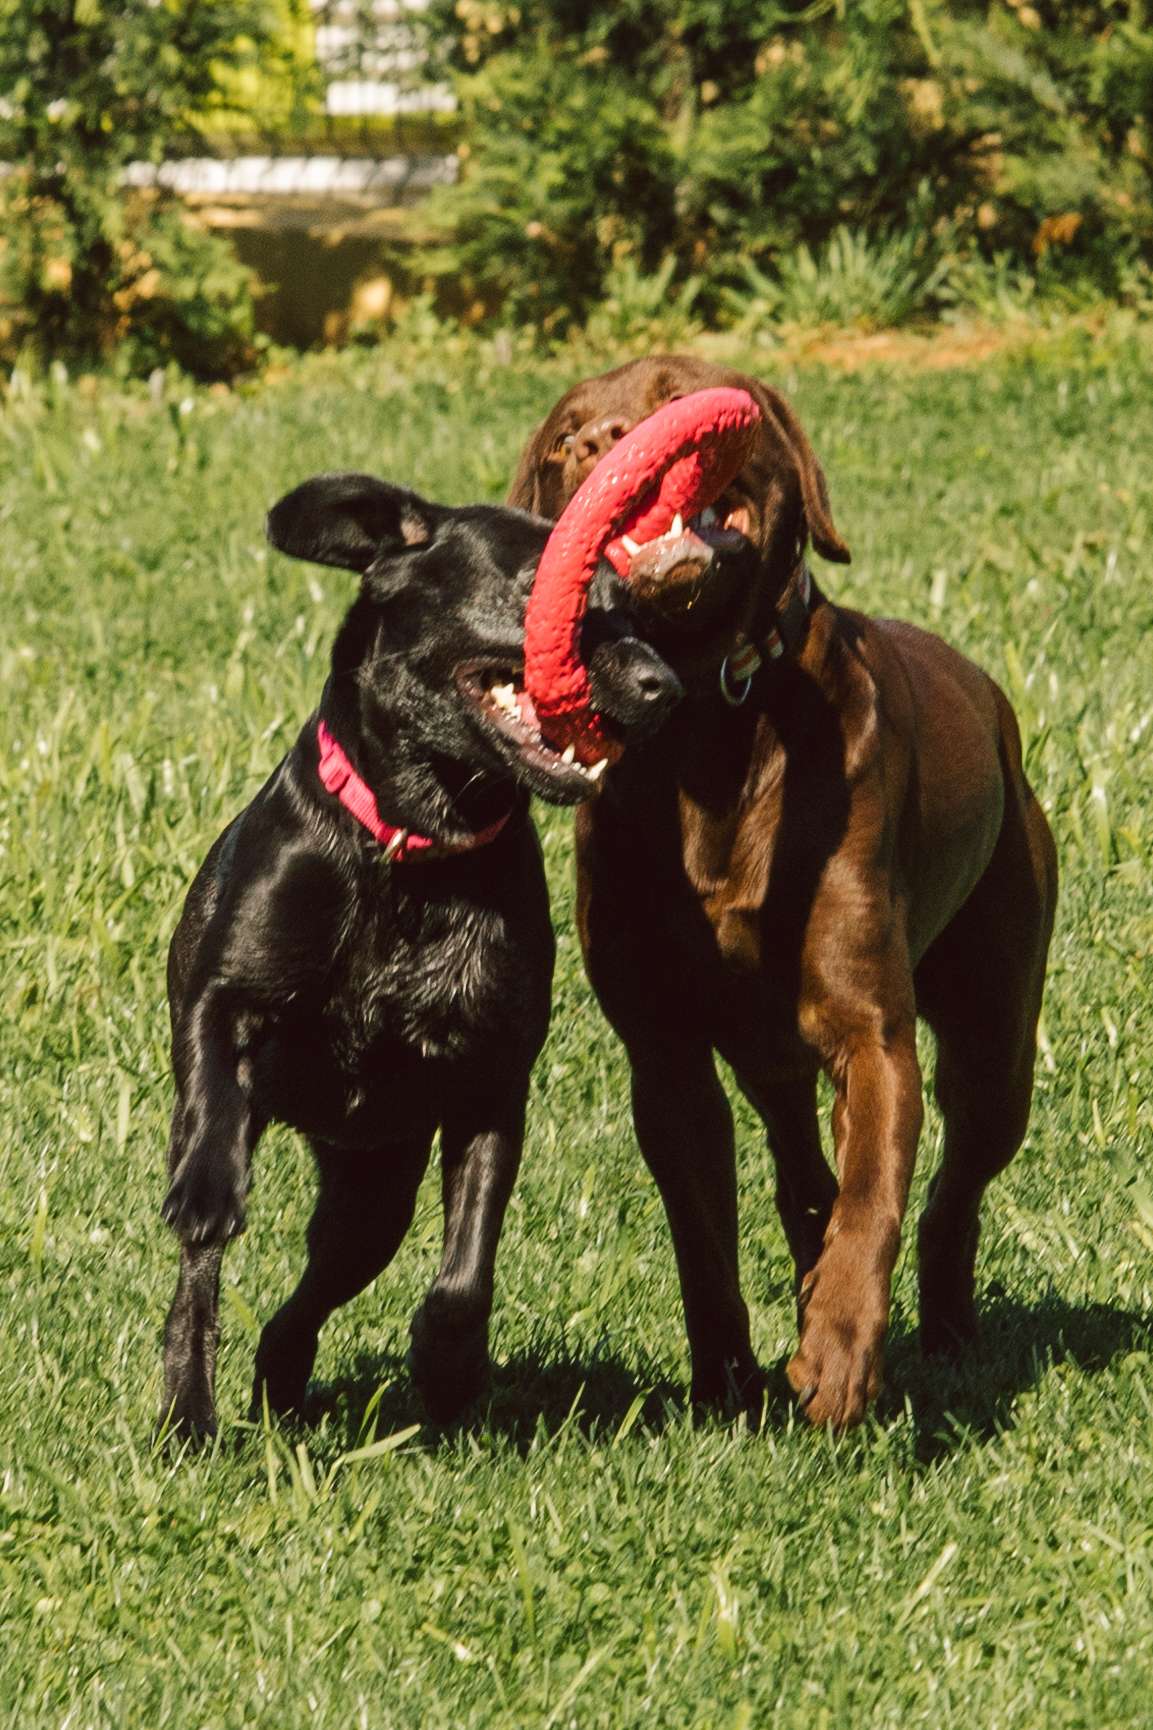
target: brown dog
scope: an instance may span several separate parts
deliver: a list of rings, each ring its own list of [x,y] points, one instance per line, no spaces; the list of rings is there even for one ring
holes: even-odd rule
[[[720,1052],[764,1122],[777,1174],[776,1199],[797,1271],[801,1333],[788,1375],[814,1423],[855,1424],[879,1386],[891,1280],[922,1120],[922,1083],[914,1035],[919,1014],[937,1036],[936,1093],[945,1121],[944,1157],[920,1223],[920,1323],[926,1350],[952,1352],[975,1336],[974,1272],[982,1191],[1022,1143],[1031,1101],[1036,1028],[1057,886],[1051,832],[1023,773],[1018,729],[1009,702],[988,676],[941,641],[911,625],[838,608],[812,583],[803,560],[807,543],[837,563],[851,556],[834,525],[822,470],[790,407],[760,381],[686,357],[655,357],[630,364],[571,389],[527,443],[509,502],[554,518],[592,467],[629,427],[671,398],[719,383],[747,388],[764,411],[759,447],[698,539],[641,548],[632,571],[644,631],[684,680],[690,695],[654,743],[629,752],[578,820],[579,919],[589,977],[631,1060],[635,1130],[668,1212],[680,1272],[696,1400],[759,1399],[759,1378],[739,1283],[733,1132],[713,1053]],[[815,1092],[821,1068],[834,1085],[835,1180],[821,1151]]]

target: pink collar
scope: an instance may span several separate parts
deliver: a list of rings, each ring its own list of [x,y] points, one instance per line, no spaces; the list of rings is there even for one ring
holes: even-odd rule
[[[511,812],[462,842],[448,843],[413,834],[409,830],[386,823],[380,816],[375,797],[370,787],[357,773],[345,752],[329,731],[324,721],[320,719],[317,730],[319,749],[318,775],[327,791],[337,796],[342,804],[384,849],[388,862],[413,862],[443,858],[471,851],[492,841],[505,828]]]

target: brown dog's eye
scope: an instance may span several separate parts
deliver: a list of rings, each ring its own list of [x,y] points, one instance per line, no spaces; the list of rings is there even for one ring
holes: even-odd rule
[[[557,456],[567,456],[571,449],[575,440],[575,431],[570,431],[558,437],[553,448],[553,454]]]

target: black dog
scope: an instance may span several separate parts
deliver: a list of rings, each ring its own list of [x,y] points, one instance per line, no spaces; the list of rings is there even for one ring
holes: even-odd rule
[[[547,748],[519,688],[525,602],[551,525],[519,511],[480,506],[450,510],[366,476],[333,474],[308,481],[278,503],[268,518],[269,540],[286,554],[363,573],[360,592],[337,637],[321,705],[262,789],[216,841],[192,886],[170,950],[168,980],[176,1087],[165,1216],[181,1240],[180,1278],[166,1325],[164,1419],[182,1436],[213,1432],[219,1273],[225,1242],[242,1228],[253,1148],[269,1120],[286,1121],[310,1138],[320,1182],[300,1285],[262,1331],[253,1400],[283,1414],[302,1405],[323,1322],[387,1266],[408,1228],[436,1129],[441,1131],[445,1223],[441,1269],[412,1325],[412,1372],[431,1416],[453,1416],[483,1385],[497,1240],[520,1158],[529,1075],[547,1030],[554,948],[540,851],[528,814],[529,791],[557,804],[588,798],[599,776]],[[606,566],[584,641],[597,707],[627,730],[647,731],[680,696],[679,682],[652,650],[621,631]]]

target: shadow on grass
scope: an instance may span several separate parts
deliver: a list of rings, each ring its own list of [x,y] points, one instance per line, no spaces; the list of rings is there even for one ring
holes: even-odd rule
[[[908,1400],[916,1427],[916,1457],[927,1464],[975,1440],[986,1440],[1013,1426],[1015,1402],[1035,1386],[1054,1364],[1072,1364],[1089,1377],[1103,1371],[1131,1351],[1153,1349],[1153,1317],[1097,1304],[1074,1305],[1052,1295],[1031,1306],[999,1292],[987,1295],[980,1308],[982,1332],[979,1342],[953,1365],[922,1357],[915,1328],[897,1324],[891,1331],[887,1360],[887,1382],[879,1413],[883,1422]]]
[[[686,1420],[687,1388],[607,1353],[567,1358],[561,1346],[543,1346],[494,1366],[488,1394],[456,1423],[442,1428],[427,1424],[403,1355],[360,1353],[344,1377],[312,1387],[304,1420],[307,1425],[324,1424],[334,1445],[346,1450],[417,1424],[425,1429],[420,1445],[433,1452],[462,1435],[499,1435],[525,1454],[534,1443],[573,1431],[590,1440],[610,1440],[628,1417],[630,1430],[651,1435]],[[1073,1305],[1051,1296],[1032,1306],[1002,1294],[992,1294],[982,1304],[982,1338],[978,1345],[956,1364],[928,1361],[920,1353],[915,1327],[896,1319],[889,1333],[886,1385],[876,1413],[883,1426],[898,1420],[907,1401],[913,1414],[916,1459],[926,1464],[1013,1427],[1015,1401],[1034,1387],[1053,1364],[1071,1363],[1088,1376],[1102,1372],[1131,1350],[1153,1350],[1153,1318],[1099,1304]],[[763,1420],[768,1429],[781,1429],[793,1404],[781,1361],[766,1371]]]
[[[654,1371],[651,1376],[607,1353],[572,1358],[544,1347],[493,1365],[488,1391],[455,1422],[444,1427],[428,1423],[403,1355],[359,1353],[345,1377],[312,1386],[305,1413],[306,1424],[328,1421],[333,1437],[347,1448],[419,1423],[425,1427],[424,1445],[432,1452],[464,1433],[502,1436],[524,1454],[541,1437],[554,1440],[570,1430],[588,1439],[612,1439],[641,1398],[628,1427],[654,1434],[683,1418],[687,1404],[686,1390]],[[372,1420],[366,1435],[365,1418]]]

